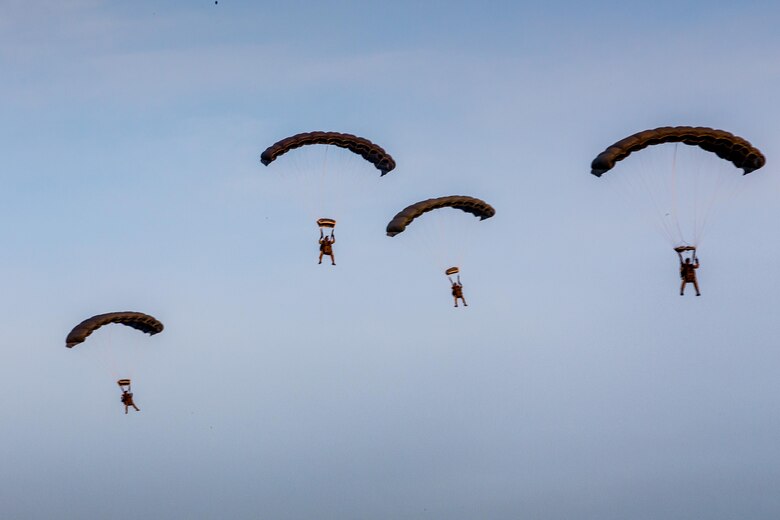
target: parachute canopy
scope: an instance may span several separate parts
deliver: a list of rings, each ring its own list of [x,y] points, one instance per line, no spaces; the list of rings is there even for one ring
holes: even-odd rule
[[[733,163],[735,167],[740,168],[747,174],[764,166],[765,158],[761,152],[747,141],[726,131],[703,127],[678,126],[680,127],[662,127],[637,133],[623,139],[610,146],[594,159],[591,166],[593,175],[600,176],[614,167],[616,163],[634,152],[656,144],[680,142],[685,144],[699,147]]]
[[[414,220],[425,213],[434,210],[447,207],[458,209],[476,216],[483,220],[494,216],[495,212],[494,208],[484,201],[479,199],[467,196],[448,196],[438,198],[428,199],[411,205],[400,212],[389,222],[386,228],[386,232],[388,236],[392,237],[404,231],[409,224]]]
[[[451,267],[445,270],[445,274],[448,276],[459,273],[459,268],[457,267]]]
[[[394,159],[382,148],[367,139],[350,134],[335,132],[314,131],[295,135],[281,140],[266,149],[261,155],[261,162],[267,166],[277,158],[291,150],[305,145],[320,144],[332,145],[347,149],[354,153],[358,154],[371,163],[384,175],[394,169],[396,165]]]
[[[85,341],[90,334],[99,328],[105,325],[115,323],[122,324],[152,335],[162,332],[164,327],[162,323],[152,316],[138,312],[126,311],[103,314],[94,316],[85,320],[76,326],[68,335],[66,339],[66,345],[69,349]]]

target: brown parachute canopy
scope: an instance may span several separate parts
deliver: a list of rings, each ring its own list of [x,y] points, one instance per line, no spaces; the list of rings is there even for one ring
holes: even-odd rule
[[[122,324],[152,335],[162,332],[164,327],[162,323],[152,316],[138,312],[125,311],[97,315],[87,319],[76,326],[68,335],[66,339],[66,345],[69,349],[85,341],[90,334],[99,328],[105,325],[115,323]]]
[[[447,207],[458,209],[476,216],[483,220],[494,216],[495,212],[494,208],[484,201],[479,199],[467,196],[447,196],[438,198],[428,199],[411,205],[400,212],[388,223],[386,230],[388,236],[392,237],[404,231],[406,227],[414,220],[425,213],[434,210]]]
[[[614,167],[616,163],[634,152],[656,144],[679,142],[689,145],[698,146],[704,150],[715,153],[719,157],[733,163],[737,168],[741,168],[747,174],[764,166],[765,158],[761,152],[746,140],[725,131],[704,127],[696,127],[681,126],[677,127],[662,127],[637,133],[625,138],[610,146],[593,160],[591,166],[593,175],[600,176]]]
[[[317,131],[313,132],[302,133],[285,138],[269,147],[261,154],[261,162],[267,166],[278,157],[293,149],[306,145],[319,144],[332,145],[347,149],[354,153],[361,155],[364,159],[372,163],[384,175],[394,169],[396,165],[394,159],[382,148],[367,139],[346,133]]]

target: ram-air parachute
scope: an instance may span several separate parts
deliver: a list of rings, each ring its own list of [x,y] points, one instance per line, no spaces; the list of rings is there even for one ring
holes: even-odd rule
[[[306,210],[306,218],[317,223],[320,228],[333,229],[338,221],[341,228],[342,223],[354,221],[351,216],[365,209],[376,188],[376,177],[366,174],[379,169],[380,178],[394,169],[396,164],[392,156],[380,146],[365,138],[347,133],[317,131],[297,134],[283,139],[268,147],[261,155],[262,164],[273,167],[275,178],[285,181],[278,187],[291,190],[284,197],[302,204]]]
[[[747,141],[726,131],[703,127],[677,126],[679,127],[662,127],[636,133],[617,142],[610,146],[593,160],[591,166],[593,175],[600,176],[613,168],[617,162],[622,160],[632,153],[653,145],[679,142],[693,146],[697,146],[706,151],[714,153],[720,158],[731,162],[735,167],[741,168],[746,175],[764,166],[765,158],[761,152]]]
[[[605,149],[591,163],[591,173],[599,177],[612,170],[617,170],[607,176],[611,182],[625,189],[625,198],[647,208],[642,211],[652,218],[673,247],[695,247],[699,245],[710,221],[724,202],[732,198],[745,184],[743,176],[763,167],[765,163],[765,156],[748,141],[727,131],[704,127],[679,126],[657,128],[636,133],[618,141]]]
[[[418,202],[407,207],[398,213],[388,224],[386,228],[386,232],[388,236],[392,237],[404,231],[409,224],[419,217],[428,212],[444,208],[451,208],[463,211],[474,215],[482,220],[490,218],[496,214],[494,208],[484,201],[473,197],[465,196],[446,196],[442,197],[429,199]]]
[[[382,148],[367,139],[350,134],[335,132],[316,131],[297,134],[281,140],[267,148],[261,155],[261,162],[267,166],[277,158],[291,150],[308,145],[331,145],[346,149],[361,156],[367,161],[371,163],[380,171],[382,176],[393,170],[396,165],[392,157]]]
[[[72,329],[66,339],[66,347],[71,348],[85,341],[87,337],[102,326],[110,324],[122,324],[152,335],[162,332],[164,327],[162,323],[152,316],[143,313],[130,311],[125,311],[121,312],[115,312],[97,315],[85,320]]]
[[[408,226],[414,223],[415,230],[411,232],[412,242],[416,242],[420,249],[426,249],[433,261],[430,265],[433,272],[444,272],[452,286],[452,294],[455,298],[456,307],[458,298],[462,299],[465,307],[460,276],[463,267],[468,261],[467,255],[475,250],[480,251],[480,247],[475,247],[473,238],[474,228],[480,228],[474,219],[462,217],[464,214],[478,217],[480,221],[491,218],[496,214],[494,208],[483,200],[468,196],[456,195],[427,199],[408,206],[396,214],[386,227],[386,235],[392,237],[404,233]],[[457,282],[450,277],[457,274]],[[415,222],[419,218],[421,223]]]

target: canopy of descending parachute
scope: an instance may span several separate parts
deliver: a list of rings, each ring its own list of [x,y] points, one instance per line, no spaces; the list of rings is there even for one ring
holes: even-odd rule
[[[620,161],[627,160],[615,182],[625,189],[627,198],[646,208],[644,212],[649,215],[673,247],[697,247],[701,241],[712,216],[745,185],[739,170],[745,175],[763,167],[765,163],[765,156],[746,140],[725,131],[704,127],[677,126],[645,130],[629,136],[609,146],[592,161],[590,173],[599,177],[617,167]]]
[[[391,237],[404,233],[410,225],[414,224],[415,231],[410,232],[417,248],[426,251],[428,256],[436,263],[431,265],[437,270],[444,270],[447,275],[459,273],[464,264],[468,263],[475,230],[475,223],[495,216],[495,209],[483,200],[469,196],[454,195],[427,199],[408,206],[396,214],[386,227],[386,234]],[[479,218],[479,221],[472,219],[465,219],[460,216],[469,214]]]
[[[281,140],[267,148],[261,155],[261,162],[267,166],[277,158],[291,150],[308,145],[320,144],[331,145],[346,149],[361,156],[367,161],[371,163],[380,171],[382,176],[394,169],[396,165],[392,157],[382,148],[367,139],[350,134],[335,132],[317,131],[297,134]]]
[[[388,224],[386,228],[386,232],[388,236],[392,237],[404,231],[414,220],[428,212],[444,208],[451,208],[472,214],[482,220],[493,217],[495,213],[494,208],[484,201],[479,199],[467,196],[446,196],[444,197],[432,198],[418,202],[407,207],[398,213]]]
[[[121,312],[115,312],[97,315],[86,319],[71,330],[66,339],[66,347],[71,348],[83,342],[96,330],[105,325],[112,324],[122,324],[152,335],[162,332],[164,327],[162,323],[152,316],[143,313],[130,311],[125,311]]]
[[[297,134],[278,141],[263,151],[260,159],[262,164],[273,167],[276,176],[283,181],[279,188],[290,190],[287,198],[302,205],[308,219],[330,222],[335,226],[335,221],[351,223],[350,216],[358,213],[367,204],[376,188],[376,178],[365,174],[373,167],[380,172],[380,178],[395,169],[396,164],[392,156],[381,147],[366,138],[347,133],[317,131]]]

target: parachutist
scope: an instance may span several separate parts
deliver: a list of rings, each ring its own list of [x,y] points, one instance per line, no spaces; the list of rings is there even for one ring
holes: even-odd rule
[[[468,306],[463,295],[462,288],[463,287],[458,274],[457,278],[457,282],[453,281],[451,277],[448,277],[451,284],[452,295],[454,299],[454,307],[458,308],[458,299],[460,298],[463,302],[463,306]]]
[[[692,283],[696,291],[696,296],[701,296],[699,289],[695,270],[698,269],[700,264],[694,248],[693,253],[693,263],[691,262],[691,258],[687,258],[683,259],[681,252],[677,251],[680,262],[680,276],[682,280],[680,290],[680,295],[683,296],[685,287],[688,283]]]
[[[133,393],[123,390],[123,394],[121,398],[122,403],[125,405],[125,414],[128,414],[128,409],[131,405],[136,411],[141,411],[135,404],[133,400]]]
[[[141,411],[135,404],[133,400],[133,394],[131,391],[131,383],[129,379],[122,379],[117,382],[122,390],[121,402],[125,405],[125,414],[128,414],[128,410],[131,405],[136,411]]]
[[[331,259],[332,265],[336,265],[334,256],[332,248],[332,245],[335,244],[335,237],[332,229],[330,236],[326,236],[320,228],[320,233],[321,235],[319,241],[320,247],[319,264],[323,263],[322,262],[323,255],[328,255]]]

